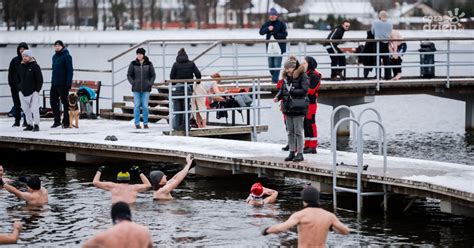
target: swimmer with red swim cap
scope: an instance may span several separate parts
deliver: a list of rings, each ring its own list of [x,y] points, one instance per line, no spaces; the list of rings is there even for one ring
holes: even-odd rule
[[[247,203],[253,206],[264,206],[262,205],[267,204],[274,203],[276,200],[278,195],[278,191],[268,188],[263,187],[261,183],[257,182],[252,185],[249,196],[246,200]],[[264,196],[268,196],[266,197],[264,199]]]

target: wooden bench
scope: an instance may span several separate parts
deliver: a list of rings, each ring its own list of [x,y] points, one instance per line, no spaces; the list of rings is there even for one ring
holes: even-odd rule
[[[96,114],[99,115],[99,101],[100,97],[101,81],[80,80],[72,80],[71,90],[70,88],[69,92],[77,92],[82,85],[91,89],[96,93],[96,97],[95,101],[96,105]],[[43,90],[43,107],[46,108],[46,98],[50,98],[50,95],[46,95],[46,92],[50,90]]]

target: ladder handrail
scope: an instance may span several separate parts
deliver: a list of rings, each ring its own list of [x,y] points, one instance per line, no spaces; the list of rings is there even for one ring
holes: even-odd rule
[[[370,107],[361,111],[358,116],[357,119],[360,124],[361,120],[361,119],[363,115],[363,114],[369,111],[370,111],[374,112],[377,116],[378,121],[381,123],[382,123],[382,119],[380,113],[375,109]],[[381,139],[381,134],[382,136],[381,129],[379,126],[379,137],[378,141],[379,141],[379,145],[378,150],[379,148],[379,154],[382,155],[382,144],[380,142],[382,142]]]

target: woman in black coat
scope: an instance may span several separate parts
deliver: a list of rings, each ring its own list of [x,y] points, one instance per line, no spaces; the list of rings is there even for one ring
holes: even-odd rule
[[[308,109],[309,101],[307,96],[308,88],[308,78],[305,72],[304,66],[299,64],[298,60],[294,56],[290,56],[284,65],[284,71],[282,74],[282,85],[274,99],[274,102],[281,101],[281,108],[285,118],[288,136],[289,154],[285,161],[299,162],[304,160],[303,155],[304,141],[304,137],[303,133],[304,129],[304,119]]]

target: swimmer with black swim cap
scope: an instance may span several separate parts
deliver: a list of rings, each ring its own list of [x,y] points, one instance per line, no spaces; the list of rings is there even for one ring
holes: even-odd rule
[[[103,232],[96,235],[84,243],[83,247],[99,247],[130,248],[152,247],[152,241],[150,233],[147,227],[132,222],[130,206],[124,202],[118,202],[112,205],[111,215],[114,226]]]
[[[268,188],[263,187],[261,183],[257,182],[252,185],[249,196],[246,200],[247,203],[253,206],[263,206],[264,204],[268,204],[275,203],[276,200],[278,195],[278,191]],[[265,194],[266,195],[268,196],[264,198]]]
[[[301,193],[304,209],[292,214],[288,220],[280,224],[274,225],[263,230],[262,234],[265,235],[276,233],[284,232],[295,226],[298,226],[298,247],[325,247],[328,233],[331,228],[339,233],[347,235],[350,231],[348,227],[341,223],[335,215],[319,207],[319,191],[315,188],[311,186],[306,186]]]
[[[157,170],[150,172],[150,178],[153,189],[155,191],[153,197],[158,200],[169,200],[173,199],[171,193],[184,179],[188,173],[190,169],[196,165],[194,161],[194,155],[188,154],[186,158],[186,164],[184,168],[169,180],[167,180],[167,176],[161,171]]]
[[[139,176],[142,181],[142,184],[135,184],[133,185],[129,184],[131,176],[129,172],[125,170],[121,170],[117,175],[117,183],[109,182],[101,182],[100,180],[102,172],[106,167],[102,166],[98,168],[98,169],[93,181],[95,187],[109,191],[112,193],[112,203],[122,201],[130,204],[135,202],[138,194],[139,193],[148,191],[151,187],[150,183],[146,176],[143,174],[138,166],[133,166],[130,170]]]
[[[41,181],[38,177],[32,176],[34,177],[27,177],[23,176],[18,180],[21,182],[26,183],[27,187],[27,192],[23,192],[19,190],[13,186],[8,183],[4,182],[0,178],[0,186],[3,186],[4,189],[13,194],[18,198],[26,201],[28,205],[41,206],[48,203],[48,193],[45,188],[41,186]]]

